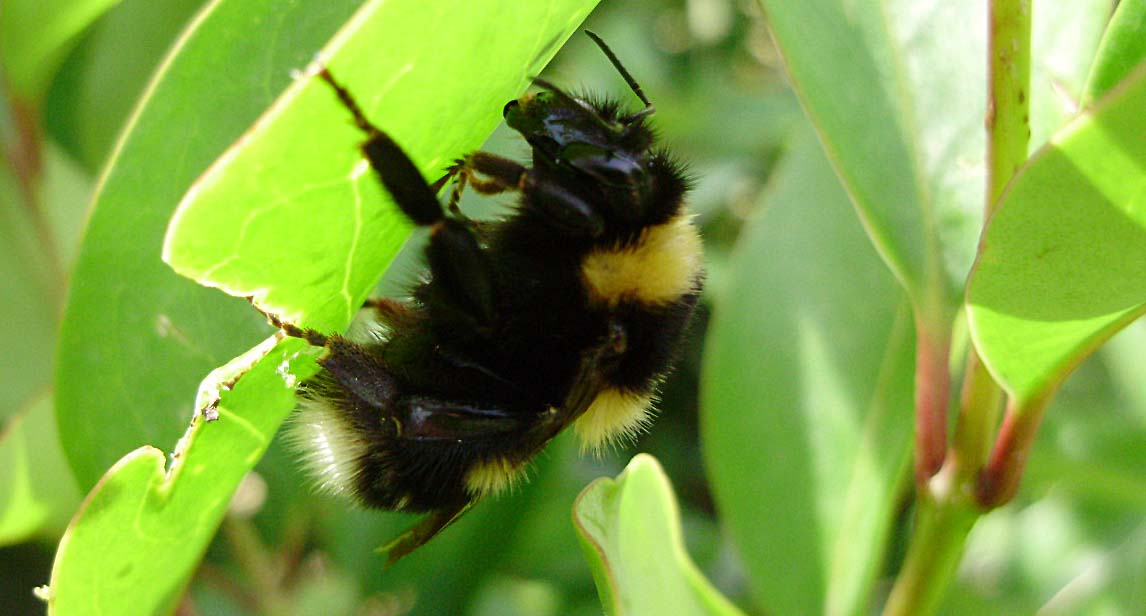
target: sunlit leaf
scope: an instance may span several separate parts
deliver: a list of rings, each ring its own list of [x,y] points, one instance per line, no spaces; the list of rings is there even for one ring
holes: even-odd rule
[[[248,372],[224,401],[225,406],[232,398],[246,402],[250,411],[238,416],[223,405],[218,421],[207,424],[197,417],[173,455],[169,470],[164,452],[146,445],[119,460],[91,491],[65,533],[57,553],[50,584],[50,613],[65,615],[79,613],[136,614],[163,614],[171,611],[213,535],[241,478],[253,467],[273,437],[294,396],[277,367],[290,364],[297,355],[298,340],[273,352],[273,362],[264,362]],[[273,339],[223,371],[220,379],[233,377],[268,351]],[[205,390],[199,401],[208,400]]]
[[[242,301],[223,302],[219,294],[176,275],[160,259],[163,234],[178,201],[197,176],[237,138],[290,82],[289,70],[304,65],[350,15],[357,3],[350,0],[286,5],[269,0],[255,2],[216,1],[176,45],[147,92],[98,187],[71,282],[57,361],[57,409],[62,443],[82,489],[89,489],[116,460],[146,443],[169,448],[185,430],[194,408],[190,393],[207,373],[255,344],[268,334],[262,319]]]
[[[739,610],[713,588],[696,567],[684,548],[678,506],[667,477],[657,460],[645,454],[637,455],[616,479],[601,478],[586,487],[574,505],[574,520],[585,555],[593,572],[606,613],[613,615],[630,614],[670,614],[679,615],[740,614]]]
[[[1014,180],[985,232],[978,261],[966,294],[972,335],[988,367],[1008,392],[1024,401],[1051,390],[1083,359],[1107,338],[1146,311],[1146,138],[1146,69],[1142,69],[1054,137],[1049,145],[1037,154]]]
[[[255,295],[257,303],[295,322],[305,309],[307,324],[325,330],[344,328],[409,232],[409,225],[390,204],[356,146],[364,137],[326,83],[302,76],[250,132],[196,183],[172,219],[163,258],[182,274],[240,296]],[[523,91],[593,5],[580,0],[523,6],[518,3],[439,2],[431,12],[422,2],[382,2],[367,5],[317,61],[323,64],[357,97],[368,116],[375,119],[429,175],[440,173],[457,155],[477,148],[500,120],[503,104]],[[503,32],[527,32],[527,36],[503,36]]]

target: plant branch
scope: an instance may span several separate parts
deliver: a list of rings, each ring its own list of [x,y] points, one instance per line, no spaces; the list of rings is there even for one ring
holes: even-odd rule
[[[222,530],[236,559],[250,578],[253,595],[257,602],[261,613],[273,616],[292,613],[281,589],[281,576],[272,556],[266,549],[254,528],[249,521],[229,514],[223,521]]]
[[[962,556],[967,535],[980,514],[979,510],[964,498],[949,499],[955,493],[939,489],[940,498],[933,498],[927,493],[920,493],[915,518],[916,524],[905,561],[883,611],[883,616],[919,616],[933,613],[941,600]],[[946,468],[934,481],[947,486]]]
[[[989,26],[987,140],[987,170],[985,220],[993,214],[1007,186],[1028,156],[1030,132],[1029,109],[1031,10],[1030,0],[991,0]],[[976,489],[982,505],[989,508],[1003,504],[1014,495],[1029,447],[1041,418],[1041,408],[1029,418],[1011,401],[993,453]],[[988,375],[974,348],[968,356],[966,396],[979,399],[965,405],[960,414],[956,454],[961,463],[960,476],[970,479],[981,469],[998,413],[997,385],[982,382]]]
[[[1030,132],[1029,119],[1029,90],[1031,59],[1031,0],[989,0],[988,94],[986,122],[987,136],[987,177],[985,219],[992,214],[1005,188],[1028,156]]]
[[[41,196],[44,170],[43,157],[44,138],[37,109],[33,104],[16,96],[6,82],[0,85],[0,92],[7,107],[16,134],[10,143],[4,143],[3,161],[11,170],[16,180],[28,221],[35,236],[36,247],[44,259],[50,278],[46,287],[49,302],[56,311],[61,310],[64,300],[67,274],[55,235],[47,218]]]
[[[1045,404],[1009,410],[996,446],[987,460],[998,415],[1001,392],[973,347],[968,355],[957,423],[950,450],[942,461],[942,469],[927,482],[936,451],[943,452],[935,435],[943,435],[946,424],[939,422],[940,415],[919,404],[921,400],[937,401],[940,393],[947,396],[946,381],[929,372],[938,366],[932,333],[921,329],[917,365],[917,505],[914,528],[906,557],[884,609],[884,616],[926,615],[934,612],[955,574],[969,531],[985,510],[982,505],[1003,503],[1013,495]],[[987,139],[987,181],[983,221],[989,219],[1010,180],[1025,161],[1029,144],[1029,100],[1031,0],[989,0],[988,99],[986,119]],[[937,387],[934,391],[920,392],[921,387]]]

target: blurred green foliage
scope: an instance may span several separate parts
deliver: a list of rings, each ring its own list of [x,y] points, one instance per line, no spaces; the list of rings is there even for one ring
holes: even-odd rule
[[[691,202],[703,227],[709,264],[705,309],[678,370],[665,386],[658,422],[635,446],[597,459],[580,457],[569,438],[558,439],[540,459],[528,485],[509,497],[483,504],[457,526],[387,573],[373,550],[410,521],[401,515],[359,511],[310,491],[277,440],[239,488],[228,517],[178,605],[186,614],[598,614],[601,604],[570,517],[574,496],[595,477],[617,475],[636,449],[656,456],[675,486],[687,548],[698,567],[719,591],[748,613],[781,613],[776,606],[823,606],[830,583],[814,574],[792,576],[780,587],[768,568],[805,571],[785,550],[821,558],[852,538],[818,536],[820,528],[840,529],[836,505],[859,501],[876,522],[851,521],[882,541],[853,551],[866,569],[837,576],[863,586],[849,600],[876,606],[899,565],[911,525],[902,453],[890,455],[890,466],[868,475],[834,467],[836,458],[795,460],[796,454],[840,450],[855,457],[885,441],[860,441],[829,428],[853,409],[871,410],[899,393],[898,346],[872,347],[869,334],[896,330],[899,292],[877,258],[816,148],[757,3],[740,0],[616,0],[601,4],[584,24],[607,40],[658,107],[656,122],[666,143],[688,161],[698,181]],[[122,131],[151,75],[202,4],[195,0],[79,3],[85,22],[54,28],[50,63],[17,56],[20,41],[0,41],[4,104],[0,108],[0,339],[7,341],[0,376],[0,608],[6,614],[41,613],[31,588],[47,583],[55,545],[81,498],[49,417],[57,332],[89,202]],[[1134,614],[1146,602],[1146,378],[1141,365],[1146,329],[1140,321],[1115,338],[1068,380],[1048,413],[1018,500],[978,524],[942,613]],[[162,413],[171,428],[146,441],[102,446],[108,465],[136,446],[151,445],[170,452],[190,416],[199,379],[270,332],[243,302],[187,282],[188,294],[218,305],[232,319],[207,323],[198,364],[147,365],[105,384],[108,390],[133,390],[131,413]],[[628,97],[623,83],[590,42],[576,36],[545,71],[550,81]],[[223,74],[218,80],[268,80],[263,98],[244,111],[202,109],[202,121],[234,123],[235,137],[290,82],[289,75]],[[704,376],[709,395],[745,404],[743,415],[706,416],[702,443],[699,384],[709,311],[727,327],[711,344]],[[76,292],[114,288],[126,298],[121,308],[147,297],[131,268],[74,281]],[[769,495],[766,511],[719,516],[705,465],[743,502]],[[379,284],[384,293],[399,293],[419,272],[413,242]],[[857,399],[832,398],[833,379],[865,381],[871,375],[888,378]],[[99,354],[102,344],[130,355],[131,332],[109,332],[69,352]],[[819,352],[839,371],[784,378],[784,373]],[[825,413],[807,416],[786,401],[795,388],[816,395]],[[819,481],[841,501],[798,501],[799,481]],[[526,149],[502,126],[486,148],[519,157]],[[774,305],[799,305],[786,329],[754,316]],[[16,27],[26,41],[37,26],[12,22],[16,0],[0,8],[0,36]],[[139,206],[142,215],[166,221],[180,196]],[[184,401],[178,408],[156,408],[147,401],[154,386]],[[331,3],[331,32],[352,11],[354,2]],[[313,49],[273,49],[303,67]],[[777,265],[747,276],[758,263],[784,263],[800,261],[800,277]],[[774,402],[767,418],[748,410],[763,397]],[[78,477],[85,491],[103,471],[93,467]],[[815,442],[798,442],[809,434],[804,422],[825,426]],[[93,430],[115,443],[116,425],[96,425]],[[736,387],[772,365],[768,380]],[[794,463],[803,474],[772,482]],[[129,221],[119,241],[139,242]],[[826,254],[847,264],[846,270],[824,266]],[[234,33],[257,48],[258,32]],[[163,269],[155,237],[156,250],[148,271]],[[892,480],[869,492],[862,487],[887,476]],[[85,314],[96,332],[104,314]],[[466,198],[468,212],[489,206]],[[770,177],[779,161],[785,174]]]

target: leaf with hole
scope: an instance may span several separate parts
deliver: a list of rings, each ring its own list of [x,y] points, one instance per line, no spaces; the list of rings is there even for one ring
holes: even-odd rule
[[[503,102],[518,95],[533,71],[540,69],[593,6],[590,1],[520,4],[498,1],[428,5],[412,1],[369,2],[350,18],[353,3],[314,3],[284,7],[280,3],[219,0],[201,13],[161,67],[104,177],[79,260],[64,329],[58,376],[65,447],[81,482],[90,487],[111,462],[143,443],[173,444],[197,406],[190,397],[195,381],[270,331],[251,307],[179,277],[160,263],[161,241],[173,206],[200,173],[238,137],[243,137],[197,185],[170,229],[166,254],[170,263],[186,272],[205,254],[220,278],[196,277],[219,286],[265,285],[312,303],[291,307],[336,330],[346,326],[346,301],[364,297],[404,238],[403,226],[372,184],[361,182],[362,199],[355,199],[358,150],[342,109],[304,81],[291,82],[290,69],[303,68],[339,26],[343,28],[322,54],[367,102],[404,80],[420,85],[390,118],[412,143],[438,143],[451,156],[476,147],[495,124]],[[138,449],[100,480],[57,554],[52,592],[55,609],[93,601],[108,613],[150,613],[170,609],[219,523],[234,487],[258,460],[294,401],[288,384],[311,374],[315,352],[294,339],[242,359],[270,354],[222,398],[219,422],[187,429],[175,463],[165,472],[158,449]],[[281,226],[260,227],[259,212],[278,207],[301,213],[300,226],[315,231],[294,244]],[[313,186],[305,172],[327,156],[347,166],[329,179],[332,186]],[[330,298],[300,288],[317,271],[335,272]],[[263,128],[283,117],[311,119],[304,133]],[[282,88],[289,93],[251,131],[245,129]],[[291,111],[301,90],[319,105]],[[508,23],[515,26],[516,37],[493,37]],[[473,110],[475,100],[498,100],[492,109]],[[205,394],[224,379],[216,376],[204,383]],[[381,75],[370,67],[389,66],[396,72]],[[240,197],[210,188],[229,185]],[[302,171],[295,175],[288,159],[298,159]],[[273,166],[284,173],[264,173],[259,165]]]

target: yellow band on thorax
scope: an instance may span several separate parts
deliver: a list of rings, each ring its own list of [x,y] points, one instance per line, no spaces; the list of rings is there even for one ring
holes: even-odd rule
[[[594,250],[583,260],[581,270],[591,299],[613,306],[624,298],[651,304],[665,304],[676,300],[695,289],[697,276],[701,268],[702,245],[700,237],[689,216],[680,215],[663,224],[646,229],[636,241],[626,245]]]

